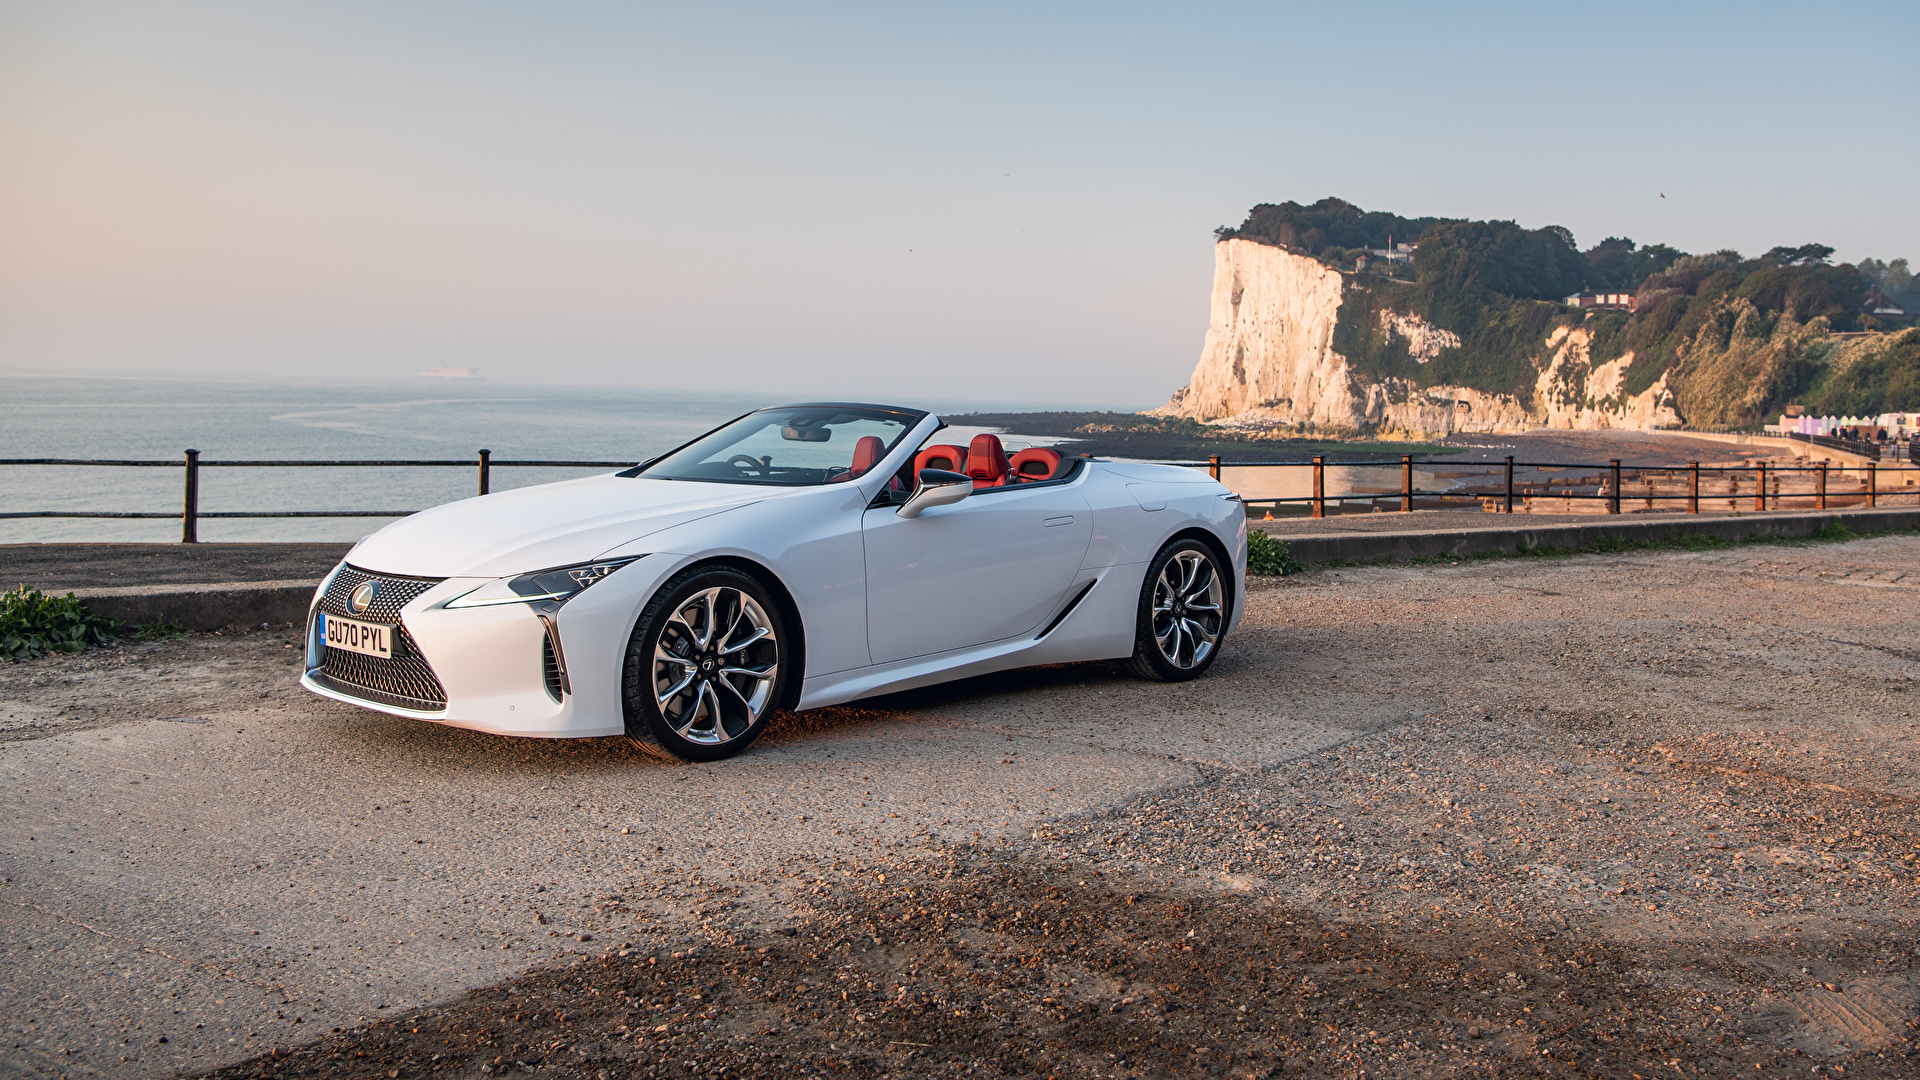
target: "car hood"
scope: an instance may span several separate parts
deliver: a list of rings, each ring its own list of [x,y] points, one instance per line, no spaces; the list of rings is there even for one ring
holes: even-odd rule
[[[366,570],[421,577],[500,577],[586,561],[661,530],[784,494],[787,489],[750,485],[695,483],[605,475],[501,492],[435,507],[390,524],[353,547],[346,560]]]

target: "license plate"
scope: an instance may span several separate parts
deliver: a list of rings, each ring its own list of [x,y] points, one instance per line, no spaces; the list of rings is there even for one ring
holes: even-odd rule
[[[392,626],[366,623],[322,613],[324,642],[329,647],[365,655],[392,659]]]

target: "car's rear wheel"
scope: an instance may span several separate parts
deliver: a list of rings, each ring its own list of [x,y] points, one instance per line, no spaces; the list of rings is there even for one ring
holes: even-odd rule
[[[764,729],[780,701],[788,673],[786,630],[780,608],[759,581],[739,571],[717,567],[687,571],[670,580],[642,612],[628,645],[623,682],[626,735],[644,749],[659,756],[698,761],[720,760],[743,751]]]
[[[1149,563],[1139,602],[1135,652],[1127,662],[1130,671],[1138,677],[1159,681],[1185,681],[1202,675],[1216,658],[1225,635],[1231,584],[1214,549],[1195,538],[1179,538],[1166,544]]]

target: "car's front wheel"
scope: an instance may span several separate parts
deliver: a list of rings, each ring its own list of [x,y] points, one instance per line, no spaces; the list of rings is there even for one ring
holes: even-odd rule
[[[1138,606],[1135,652],[1128,662],[1129,670],[1138,677],[1160,681],[1184,681],[1198,677],[1214,662],[1225,635],[1231,585],[1213,548],[1194,538],[1178,538],[1166,544],[1149,564]]]
[[[786,630],[780,608],[760,582],[734,569],[708,568],[691,570],[672,578],[643,610],[628,645],[623,682],[626,734],[649,753],[687,760],[712,761],[738,754],[762,732],[781,698],[788,671]]]

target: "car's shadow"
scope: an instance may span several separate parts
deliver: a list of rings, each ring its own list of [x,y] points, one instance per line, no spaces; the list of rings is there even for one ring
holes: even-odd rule
[[[1091,661],[1037,666],[990,673],[916,689],[864,699],[849,706],[835,706],[813,711],[830,712],[836,709],[863,707],[905,711],[942,706],[1028,691],[1100,684],[1127,683],[1133,681],[1117,661]]]
[[[331,721],[337,739],[393,763],[412,762],[415,766],[453,775],[578,776],[662,768],[721,768],[733,761],[748,761],[772,751],[804,750],[809,743],[834,741],[867,728],[909,722],[925,711],[1042,691],[1104,687],[1133,681],[1116,661],[1101,661],[1050,665],[992,673],[835,706],[773,716],[769,729],[737,758],[708,763],[662,761],[621,736],[575,739],[512,738],[371,712],[342,704],[317,702],[322,720]]]
[[[575,739],[511,738],[379,714],[336,703],[314,702],[338,722],[341,739],[356,740],[368,751],[459,775],[498,775],[504,770],[515,776],[591,775],[663,768],[715,768],[842,743],[849,738],[868,738],[874,729],[916,722],[923,713],[1005,699],[1011,704],[1024,695],[1077,689],[1097,697],[1125,687],[1173,687],[1183,685],[1140,682],[1128,673],[1119,659],[1035,666],[985,674],[840,705],[774,716],[767,731],[739,756],[710,763],[664,761],[621,736]],[[1260,684],[1285,648],[1249,647],[1268,635],[1259,631],[1240,634],[1242,647],[1225,650],[1205,679],[1226,679],[1235,682],[1234,695],[1265,693],[1247,684],[1248,675]]]

